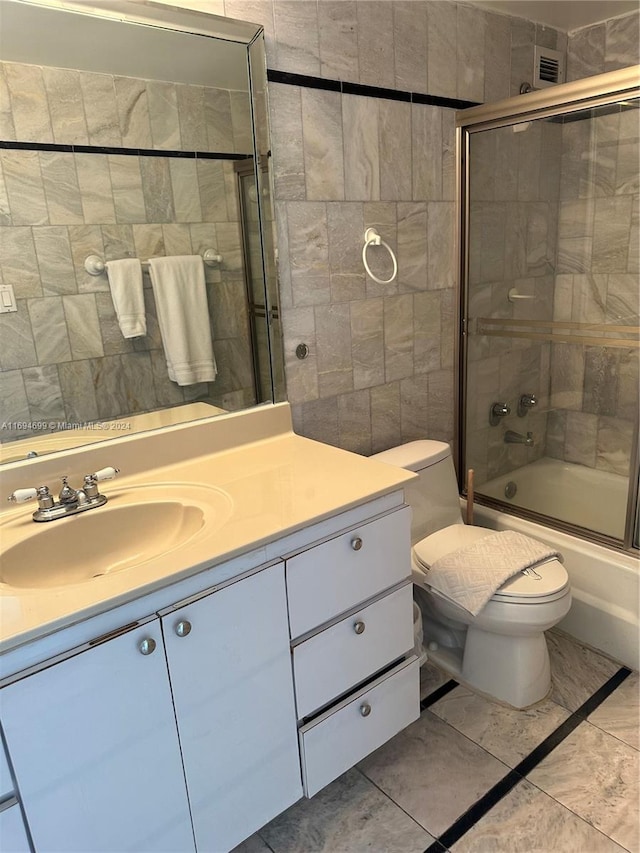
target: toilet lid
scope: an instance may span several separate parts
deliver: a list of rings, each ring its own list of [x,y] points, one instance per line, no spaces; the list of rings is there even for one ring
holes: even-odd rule
[[[569,580],[568,575],[563,565],[554,558],[515,575],[507,581],[492,596],[501,600],[530,600],[554,595],[567,587]],[[489,529],[461,524],[453,524],[426,537],[414,546],[414,554],[418,563],[428,576],[428,569],[439,558],[457,549],[471,545],[491,533]]]

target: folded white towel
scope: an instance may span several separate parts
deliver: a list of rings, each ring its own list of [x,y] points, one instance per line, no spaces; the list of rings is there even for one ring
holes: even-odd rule
[[[133,338],[146,335],[146,325],[141,262],[136,257],[110,261],[106,265],[107,274],[111,295],[120,329],[125,338]]]
[[[523,570],[552,558],[562,558],[558,551],[540,542],[515,531],[506,530],[492,533],[468,546],[460,548],[436,560],[429,568],[427,584],[474,615],[478,614],[502,584]]]
[[[200,255],[153,258],[149,260],[150,275],[156,304],[157,315],[167,363],[169,378],[181,386],[215,380],[217,369],[212,346],[203,261]]]

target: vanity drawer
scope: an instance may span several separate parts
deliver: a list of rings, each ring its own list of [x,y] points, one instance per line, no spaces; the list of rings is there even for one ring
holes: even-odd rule
[[[318,719],[300,729],[300,740],[304,789],[307,797],[311,797],[328,784],[418,718],[420,713],[419,698],[419,661],[415,656],[399,664],[390,671]]]
[[[414,643],[412,620],[412,584],[408,584],[293,648],[294,676],[298,719],[303,718],[345,693],[413,648]]]
[[[330,620],[405,579],[411,576],[410,549],[410,531],[411,511],[408,506],[360,526],[286,560],[286,570],[291,638],[295,638]]]

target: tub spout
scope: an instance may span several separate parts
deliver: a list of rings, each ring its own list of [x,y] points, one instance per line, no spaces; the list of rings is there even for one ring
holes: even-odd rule
[[[506,430],[504,437],[504,442],[506,443],[523,444],[528,447],[532,447],[534,443],[533,433],[529,431],[526,436],[512,430]]]

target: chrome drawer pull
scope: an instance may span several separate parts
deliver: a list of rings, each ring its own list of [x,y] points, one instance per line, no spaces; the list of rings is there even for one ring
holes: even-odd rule
[[[156,643],[154,639],[150,638],[145,638],[140,642],[139,646],[139,650],[141,654],[146,656],[151,654],[155,651],[156,647]]]
[[[351,540],[351,546],[354,551],[358,551],[362,548],[363,544],[363,540],[359,537],[356,537]]]
[[[188,635],[192,630],[192,626],[190,622],[184,620],[177,623],[175,627],[175,633],[180,637],[184,637]]]
[[[371,708],[370,704],[366,702],[364,702],[360,707],[360,713],[362,717],[366,717],[370,715],[372,709]]]
[[[365,630],[365,623],[362,621],[356,621],[353,626],[355,633],[359,635],[363,633]]]

